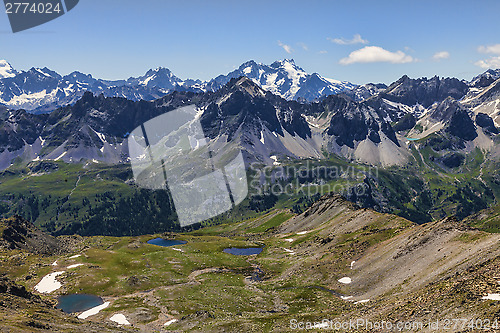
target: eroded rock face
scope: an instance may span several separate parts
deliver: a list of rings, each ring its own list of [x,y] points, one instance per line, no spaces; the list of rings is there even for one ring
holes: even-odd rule
[[[412,128],[416,125],[417,121],[416,117],[412,114],[406,114],[408,115],[403,116],[393,127],[395,131],[404,131],[412,129]]]
[[[28,300],[37,301],[41,301],[40,297],[37,295],[35,295],[25,289],[25,287],[17,284],[11,280],[6,277],[0,277],[0,294],[8,294],[14,296],[20,297]]]
[[[331,96],[324,101],[325,108],[335,112],[331,119],[330,124],[327,130],[327,134],[334,136],[336,141],[339,146],[347,146],[354,149],[355,143],[368,139],[377,144],[381,142],[381,134],[384,134],[399,147],[394,130],[389,123],[382,118],[374,109],[366,105],[353,102],[344,96]]]
[[[425,78],[415,79],[411,79],[405,75],[397,81],[389,86],[385,92],[381,94],[383,98],[396,102],[411,105],[419,104],[428,107],[437,101],[442,101],[449,97],[456,99],[462,98],[466,93],[469,87],[466,82],[460,80],[455,78],[446,78],[442,79],[436,76],[429,79]]]
[[[474,140],[477,136],[476,128],[472,120],[469,116],[465,110],[457,110],[452,116],[448,126],[446,129],[447,132],[466,141],[470,141]]]
[[[1,235],[0,236],[0,247],[7,249],[22,249],[34,253],[49,255],[59,254],[64,252],[62,243],[54,237],[46,234],[41,231],[28,221],[19,216],[15,216],[1,221],[0,220],[0,225],[4,227]]]
[[[35,161],[28,164],[28,167],[32,173],[50,173],[59,169],[57,162],[51,161]]]
[[[484,113],[478,113],[476,116],[476,124],[480,127],[487,132],[494,134],[498,134],[499,132],[495,125],[493,120],[491,117]]]

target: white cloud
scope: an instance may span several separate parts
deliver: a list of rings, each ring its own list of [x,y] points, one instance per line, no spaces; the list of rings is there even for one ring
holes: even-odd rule
[[[446,51],[440,51],[442,52],[438,52],[433,55],[433,60],[438,61],[450,58],[450,53]]]
[[[499,69],[500,67],[500,56],[493,56],[488,59],[479,60],[474,64],[484,69]],[[486,54],[491,54],[500,55],[500,44],[494,44],[496,45],[480,46],[478,48],[478,52]]]
[[[368,42],[368,40],[363,39],[360,34],[355,34],[351,40],[347,40],[343,38],[332,38],[328,37],[327,39],[332,42],[336,44],[343,45],[362,44],[367,44]]]
[[[476,65],[484,69],[500,69],[500,56],[498,57],[490,57],[492,58],[477,61],[475,64]]]
[[[321,50],[320,52],[319,50],[319,54],[325,54],[329,53],[325,50]]]
[[[307,51],[309,50],[308,46],[304,43],[303,42],[300,42],[296,44],[299,45],[303,50]]]
[[[287,53],[291,54],[293,51],[293,50],[290,45],[285,44],[280,41],[278,41],[278,45],[284,49]]]
[[[351,52],[349,56],[345,58],[341,59],[339,63],[343,65],[348,65],[356,63],[364,63],[387,62],[395,64],[409,63],[417,61],[412,57],[408,55],[401,51],[391,52],[377,46],[367,46],[363,48],[352,52]]]
[[[483,46],[479,46],[478,48],[478,52],[483,53],[492,54],[496,54],[500,55],[500,44],[496,44],[496,45]]]

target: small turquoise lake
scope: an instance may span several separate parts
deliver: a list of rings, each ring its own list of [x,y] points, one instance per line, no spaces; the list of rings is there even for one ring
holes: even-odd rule
[[[103,304],[103,300],[97,296],[86,294],[73,294],[61,296],[57,298],[58,302],[56,308],[62,310],[66,313],[71,313],[82,312]]]
[[[149,244],[158,246],[167,247],[173,246],[186,244],[187,242],[188,241],[172,240],[168,240],[161,238],[157,238],[147,241],[148,245]]]

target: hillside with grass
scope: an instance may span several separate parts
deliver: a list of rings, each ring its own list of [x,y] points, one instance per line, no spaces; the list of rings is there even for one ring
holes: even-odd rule
[[[71,329],[83,325],[116,325],[109,319],[116,314],[123,314],[130,324],[122,327],[143,332],[174,331],[207,332],[231,331],[280,332],[293,331],[290,327],[290,320],[318,322],[325,318],[339,320],[360,317],[372,320],[415,321],[427,322],[434,318],[498,319],[500,303],[487,299],[488,295],[498,293],[500,236],[490,230],[497,222],[496,210],[482,212],[484,232],[472,226],[472,221],[450,219],[419,225],[400,217],[359,207],[334,194],[322,197],[299,215],[290,214],[288,210],[271,210],[237,223],[223,223],[188,232],[126,237],[94,236],[74,239],[73,247],[55,255],[30,253],[21,247],[0,249],[0,265],[6,277],[40,298],[46,305],[27,307],[23,315],[4,314],[4,328],[22,327],[25,331],[34,326]],[[57,296],[77,293],[101,296],[110,306],[83,320],[59,316],[48,317],[42,314],[50,310]],[[48,273],[63,272],[57,279],[61,284],[60,289],[42,295],[34,289]],[[259,247],[263,249],[259,255],[237,256],[223,252],[225,248]],[[157,236],[167,239],[185,240],[186,244],[166,248],[146,243]],[[11,297],[20,297],[0,293],[4,306]],[[61,243],[71,236],[59,236]],[[32,318],[34,323],[27,322],[24,318]]]

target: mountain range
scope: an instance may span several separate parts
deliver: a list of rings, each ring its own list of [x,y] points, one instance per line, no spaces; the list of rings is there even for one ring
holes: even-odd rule
[[[22,110],[5,111],[1,117],[3,123],[0,129],[0,168],[5,169],[17,158],[27,161],[35,159],[50,159],[77,162],[81,160],[94,160],[109,163],[127,162],[127,149],[125,137],[136,127],[152,118],[180,106],[194,104],[202,111],[201,122],[207,135],[221,147],[230,144],[246,151],[247,159],[272,164],[272,158],[323,158],[324,152],[331,153],[353,161],[381,166],[404,165],[413,161],[412,148],[429,146],[434,149],[436,160],[442,160],[449,152],[467,154],[477,148],[487,151],[496,151],[496,136],[498,132],[500,70],[487,72],[468,82],[453,78],[442,79],[438,77],[415,79],[404,76],[384,89],[379,85],[369,98],[357,101],[352,92],[376,87],[368,85],[357,87],[348,94],[337,94],[323,97],[321,101],[306,103],[286,99],[262,88],[262,85],[244,76],[234,78],[216,90],[207,92],[175,91],[151,102],[86,93],[74,103],[47,114],[32,114]],[[156,87],[162,84],[162,89],[169,90],[168,84],[161,80],[136,79],[146,86],[155,80]],[[10,79],[18,79],[27,71]],[[104,87],[95,82],[94,88]],[[40,70],[32,70],[45,77]],[[46,87],[47,82],[38,82]],[[57,75],[46,70],[47,74]]]
[[[244,63],[237,69],[225,75],[221,75],[209,81],[193,80],[189,79],[183,80],[173,74],[169,69],[160,67],[154,70],[150,70],[142,76],[123,80],[109,80],[97,79],[88,74],[84,74],[76,71],[63,76],[47,68],[32,68],[27,71],[16,71],[6,60],[0,60],[0,103],[14,109],[23,109],[36,113],[48,112],[62,106],[75,103],[87,91],[97,94],[102,94],[107,97],[122,97],[132,100],[155,100],[173,91],[205,92],[218,90],[231,79],[243,76],[250,78],[264,89],[288,100],[312,101],[328,95],[346,91],[356,87],[355,84],[324,78],[317,73],[309,74],[295,64],[294,60],[287,60],[277,61],[269,65],[262,64],[251,61]]]
[[[66,164],[81,168],[113,169],[113,184],[134,184],[128,151],[128,135],[146,121],[182,106],[195,105],[205,134],[209,139],[216,163],[227,161],[232,152],[241,150],[248,167],[255,162],[262,166],[296,168],[308,162],[354,168],[376,167],[380,171],[376,174],[365,173],[361,179],[350,179],[344,174],[329,180],[297,176],[280,180],[285,185],[298,177],[303,187],[340,181],[345,191],[344,196],[357,204],[384,212],[395,213],[416,222],[426,222],[452,215],[462,218],[494,204],[500,199],[500,179],[496,171],[500,164],[499,133],[500,70],[489,70],[469,82],[454,78],[411,78],[404,76],[390,85],[368,84],[310,102],[288,99],[267,90],[253,79],[243,76],[232,78],[220,87],[197,91],[175,90],[153,101],[136,101],[121,97],[111,97],[86,91],[75,102],[48,113],[37,114],[0,106],[0,170],[6,170],[1,174],[14,182],[0,184],[0,196],[10,202],[15,182],[27,175],[41,175],[42,178],[27,178],[35,182],[55,172],[63,176]],[[250,197],[249,207],[267,207],[274,199],[266,197]],[[168,91],[168,85],[161,80],[140,78],[135,83],[162,85]],[[103,224],[94,208],[91,215],[78,215],[83,224],[95,214],[95,226]],[[36,204],[29,216],[39,216],[40,203],[34,199]],[[88,172],[81,169],[75,179],[75,188],[80,186],[80,177]],[[6,212],[22,211],[24,206],[5,208]],[[251,72],[251,63],[240,68]],[[135,90],[131,86],[123,85],[121,89]],[[112,224],[110,232],[120,234]],[[4,80],[20,78],[21,73]],[[68,219],[75,220],[77,215],[67,215]],[[133,200],[143,200],[145,193]],[[42,185],[33,185],[33,190]]]

